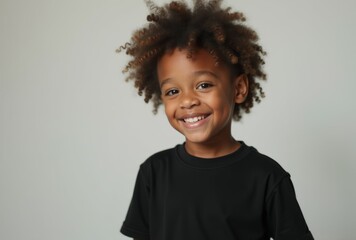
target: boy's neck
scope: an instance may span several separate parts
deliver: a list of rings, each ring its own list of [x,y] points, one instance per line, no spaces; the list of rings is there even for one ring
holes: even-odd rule
[[[218,141],[203,143],[197,143],[186,141],[185,146],[186,151],[191,155],[196,157],[205,158],[214,158],[224,156],[234,152],[235,151],[240,148],[241,144],[237,141],[231,136],[230,138],[226,139],[223,141]]]

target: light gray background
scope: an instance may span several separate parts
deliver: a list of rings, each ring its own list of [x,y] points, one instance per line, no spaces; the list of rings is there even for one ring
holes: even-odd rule
[[[67,240],[128,239],[118,232],[126,214],[139,164],[155,152],[182,142],[183,138],[169,126],[162,111],[156,117],[151,114],[152,106],[144,103],[130,84],[124,83],[121,70],[128,58],[114,53],[118,46],[128,40],[133,30],[142,25],[148,12],[142,0],[103,0],[99,1],[69,0],[58,1],[44,0],[0,0],[0,7],[0,180],[0,240]],[[355,137],[355,81],[356,1],[316,0],[283,1],[279,0],[229,0],[224,3],[244,12],[248,18],[248,24],[256,29],[268,54],[266,68],[269,78],[264,86],[267,97],[237,124],[233,128],[233,135],[277,160],[292,176],[298,199],[310,228],[316,239],[331,240],[351,240],[356,238],[355,217],[356,189],[354,185],[356,164]]]

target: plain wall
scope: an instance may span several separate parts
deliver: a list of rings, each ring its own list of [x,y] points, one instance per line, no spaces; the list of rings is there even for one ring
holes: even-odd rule
[[[152,115],[152,105],[145,104],[132,85],[125,82],[121,71],[128,59],[124,54],[117,55],[114,50],[128,40],[135,29],[143,25],[148,11],[142,0],[103,0],[99,1],[73,0],[54,1],[46,0],[0,0],[0,229],[0,240],[67,240],[128,239],[119,232],[130,202],[139,164],[155,152],[181,143],[185,140],[170,127],[161,108],[157,116]],[[356,1],[316,0],[285,1],[231,0],[223,4],[246,13],[247,23],[258,32],[263,46],[268,53],[265,69],[269,77],[264,87],[267,97],[239,122],[233,125],[233,135],[275,159],[291,174],[298,198],[309,227],[316,239],[331,240],[356,240],[355,220],[356,189],[354,177],[356,170],[355,129],[356,49],[356,5]]]

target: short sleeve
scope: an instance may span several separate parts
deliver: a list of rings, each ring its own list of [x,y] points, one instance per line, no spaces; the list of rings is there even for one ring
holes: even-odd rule
[[[133,194],[128,210],[127,214],[120,231],[123,234],[129,237],[143,239],[149,239],[149,211],[148,207],[149,203],[149,190],[144,177],[142,165],[139,170],[137,175]]]
[[[297,201],[295,192],[294,187],[290,178],[289,174],[284,177],[276,187],[266,199],[267,224],[268,224],[270,234],[273,239],[278,240],[313,240],[314,238],[309,230],[299,205]]]

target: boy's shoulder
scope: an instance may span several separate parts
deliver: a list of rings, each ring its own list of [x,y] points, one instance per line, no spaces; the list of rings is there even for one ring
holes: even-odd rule
[[[256,148],[252,147],[250,147],[254,150],[249,154],[248,159],[248,163],[245,164],[249,164],[252,169],[268,172],[274,172],[283,174],[286,173],[286,172],[282,166],[276,160],[269,156],[263,153],[259,152]]]
[[[272,185],[278,185],[282,180],[286,178],[290,178],[290,173],[285,170],[280,164],[280,163],[275,160],[269,156],[262,153],[257,150],[258,149],[253,148],[253,149],[244,163],[248,166],[246,166],[247,171],[253,177],[257,177],[262,179]]]
[[[175,157],[176,149],[178,148],[179,144],[176,145],[176,146],[159,151],[151,155],[144,161],[140,164],[141,167],[146,168],[152,165],[155,165],[165,163],[165,162],[170,160]]]

